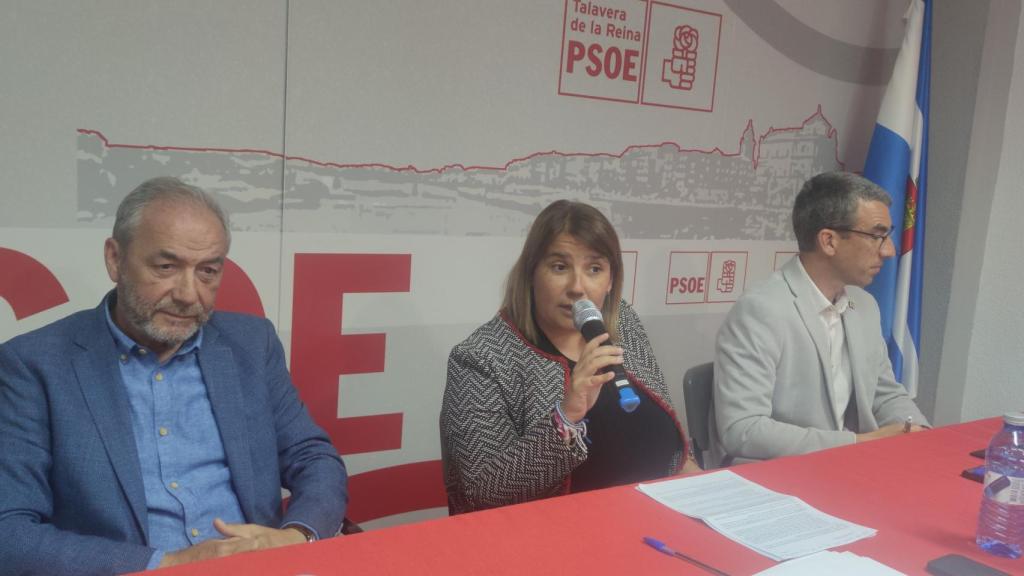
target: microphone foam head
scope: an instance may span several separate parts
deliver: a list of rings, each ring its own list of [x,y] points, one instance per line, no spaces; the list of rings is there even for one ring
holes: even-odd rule
[[[578,330],[586,323],[593,320],[597,320],[603,322],[603,317],[600,311],[593,302],[587,299],[580,299],[573,304],[573,309],[574,325]]]

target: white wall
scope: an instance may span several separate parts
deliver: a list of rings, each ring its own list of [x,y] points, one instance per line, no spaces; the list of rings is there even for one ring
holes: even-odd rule
[[[1024,341],[1020,329],[1024,314],[1015,298],[1024,282],[1024,273],[1018,255],[1023,244],[1019,223],[1024,205],[1020,184],[1024,175],[1024,119],[1018,112],[1024,104],[1024,43],[1019,42],[1024,25],[1019,2],[999,1],[991,3],[985,32],[964,180],[957,230],[936,229],[930,219],[930,235],[954,234],[957,239],[955,253],[930,255],[930,266],[951,268],[951,282],[935,394],[934,422],[941,424],[1001,414],[1007,410],[1024,409],[1024,390],[1019,381]],[[932,165],[943,162],[932,151]]]
[[[0,247],[40,262],[67,291],[68,302],[52,302],[27,317],[0,303],[0,342],[97,303],[111,285],[102,268],[102,240],[110,231],[112,207],[139,181],[157,175],[180,175],[214,193],[232,212],[234,262],[250,276],[265,313],[278,326],[299,392],[316,391],[307,401],[325,428],[335,429],[351,475],[352,517],[361,521],[442,505],[437,424],[448,350],[496,312],[503,280],[534,214],[555,197],[581,198],[607,210],[624,241],[628,296],[644,322],[679,408],[684,369],[712,358],[714,333],[733,300],[795,249],[787,209],[806,176],[843,166],[860,170],[888,71],[902,36],[903,0],[753,3],[747,0],[684,0],[684,7],[631,0],[601,0],[630,14],[628,25],[651,42],[608,36],[608,26],[562,0],[439,2],[120,0],[0,0]],[[601,42],[650,59],[642,82],[562,66],[574,19],[591,24],[579,42]],[[673,30],[685,24],[701,30],[693,92],[667,86],[665,62],[675,60]],[[298,258],[312,253],[357,256],[342,270],[321,264],[316,281],[296,273]],[[388,486],[429,487],[396,505]],[[673,290],[671,280],[701,281],[702,289]],[[312,316],[338,341],[313,336]],[[295,300],[313,304],[314,313],[295,314]],[[332,291],[309,298],[313,283]],[[629,92],[625,102],[602,99]]]
[[[1024,281],[1024,269],[1021,265],[1021,249],[1024,245],[1020,223],[1024,208],[1024,113],[1024,43],[1020,41],[1024,32],[1024,17],[1018,23],[1016,45],[1001,155],[985,244],[974,324],[971,335],[964,400],[960,416],[965,420],[1001,413],[1008,410],[1024,410],[1024,383],[1021,378],[1024,365],[1024,308],[1021,304],[1020,296]]]
[[[658,142],[675,143],[681,159],[707,158],[715,167],[764,143],[765,161],[729,167],[750,182],[721,169],[726,185],[710,190],[738,206],[771,191],[794,193],[805,171],[861,166],[884,81],[874,71],[889,68],[903,30],[898,20],[905,0],[776,0],[795,16],[793,33],[779,41],[778,27],[748,0],[686,0],[685,5],[723,14],[713,112],[645,106],[558,95],[564,4],[558,0],[424,3],[232,1],[88,0],[77,2],[0,0],[0,248],[16,249],[44,263],[67,288],[69,301],[21,320],[0,303],[0,341],[95,304],[110,285],[101,267],[101,246],[111,223],[79,219],[83,203],[95,201],[86,155],[99,144],[77,134],[79,127],[101,131],[118,146],[106,148],[123,174],[117,186],[122,194],[134,184],[150,146],[180,148],[159,157],[207,169],[271,158],[280,180],[256,185],[227,169],[216,183],[247,199],[272,192],[282,199],[297,192],[288,175],[316,171],[290,155],[343,164],[323,169],[328,179],[363,163],[435,168],[449,164],[496,166],[493,178],[506,178],[505,163],[554,150],[586,159],[595,154],[616,156],[636,145],[654,155]],[[1020,119],[1007,116],[1023,103],[1024,58],[1014,59],[1021,3],[1009,0],[936,0],[931,182],[921,401],[938,423],[997,413],[1008,404],[1024,405],[1013,378],[1022,342],[1012,334],[1020,315],[1009,300],[1023,280],[1012,258],[1021,245],[1013,223],[1020,210]],[[291,353],[293,254],[311,252],[413,254],[410,288],[407,292],[347,295],[344,333],[387,332],[387,361],[384,371],[342,377],[340,417],[403,412],[402,448],[347,455],[352,475],[437,458],[436,417],[447,349],[495,311],[502,279],[518,248],[522,231],[514,221],[491,235],[350,230],[340,233],[275,209],[238,218],[232,258],[248,271]],[[623,236],[634,257],[635,300],[680,409],[679,381],[685,368],[712,358],[714,333],[729,303],[670,305],[665,294],[674,254],[749,251],[749,282],[769,274],[779,252],[795,249],[789,238],[734,234],[716,225],[715,234]],[[792,162],[773,142],[795,138],[811,116],[810,134],[826,153]],[[403,171],[401,186],[440,185]],[[324,222],[335,223],[338,213],[325,211]],[[106,181],[117,172],[104,165]]]

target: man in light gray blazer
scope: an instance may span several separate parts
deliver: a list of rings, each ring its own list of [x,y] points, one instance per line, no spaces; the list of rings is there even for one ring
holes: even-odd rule
[[[875,184],[853,173],[823,173],[807,181],[795,200],[792,219],[800,253],[767,280],[746,293],[732,308],[719,332],[716,347],[710,457],[716,465],[797,454],[919,430],[928,423],[902,386],[895,379],[881,331],[878,304],[863,287],[870,283],[886,259],[894,255],[889,195]]]

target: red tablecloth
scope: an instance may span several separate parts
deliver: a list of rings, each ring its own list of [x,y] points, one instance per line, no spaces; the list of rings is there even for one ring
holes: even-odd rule
[[[721,536],[703,524],[661,506],[632,487],[627,486],[396,527],[304,545],[246,554],[168,570],[160,574],[286,574],[290,575],[397,574],[706,574],[693,566],[657,552],[641,543],[642,536],[652,536],[733,576],[747,575],[772,566],[774,562]],[[998,419],[988,419],[805,455],[734,467],[736,472],[771,489],[796,496],[827,513],[877,529],[877,536],[840,548],[876,559],[907,574],[924,574],[927,560],[950,553],[963,554],[1013,574],[1024,574],[1024,560],[1009,560],[986,555],[973,542],[982,484],[959,477],[961,470],[981,462],[967,453],[985,446],[1000,424]]]

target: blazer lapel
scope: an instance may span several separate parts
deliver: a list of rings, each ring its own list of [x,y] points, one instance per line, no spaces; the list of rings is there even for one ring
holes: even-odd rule
[[[96,426],[113,469],[140,531],[148,543],[148,517],[145,493],[131,419],[131,409],[116,359],[118,353],[108,328],[102,307],[106,302],[106,298],[96,312],[89,328],[76,335],[75,342],[81,349],[71,359],[76,378],[91,416]]]
[[[858,414],[858,431],[874,428],[865,426],[865,417],[873,413],[871,402],[874,396],[873,390],[869,393],[868,384],[864,376],[864,326],[861,316],[856,313],[856,304],[851,297],[849,304],[849,308],[843,315],[843,324],[850,361],[852,376],[852,383]]]
[[[834,401],[832,394],[834,386],[832,372],[830,368],[831,361],[829,353],[829,339],[824,325],[821,319],[820,310],[816,309],[813,291],[815,287],[810,284],[805,272],[799,269],[799,255],[792,258],[783,268],[783,276],[789,285],[794,297],[794,304],[813,342],[818,355],[820,372],[824,375],[825,387],[825,394],[828,399],[829,412],[833,417],[831,421],[834,425],[836,421],[842,422],[843,414],[835,414]]]
[[[204,328],[203,342],[198,355],[200,367],[214,415],[218,426],[233,484],[243,513],[248,521],[255,517],[253,475],[242,387],[231,348],[223,344],[219,338],[219,331],[208,323]]]

